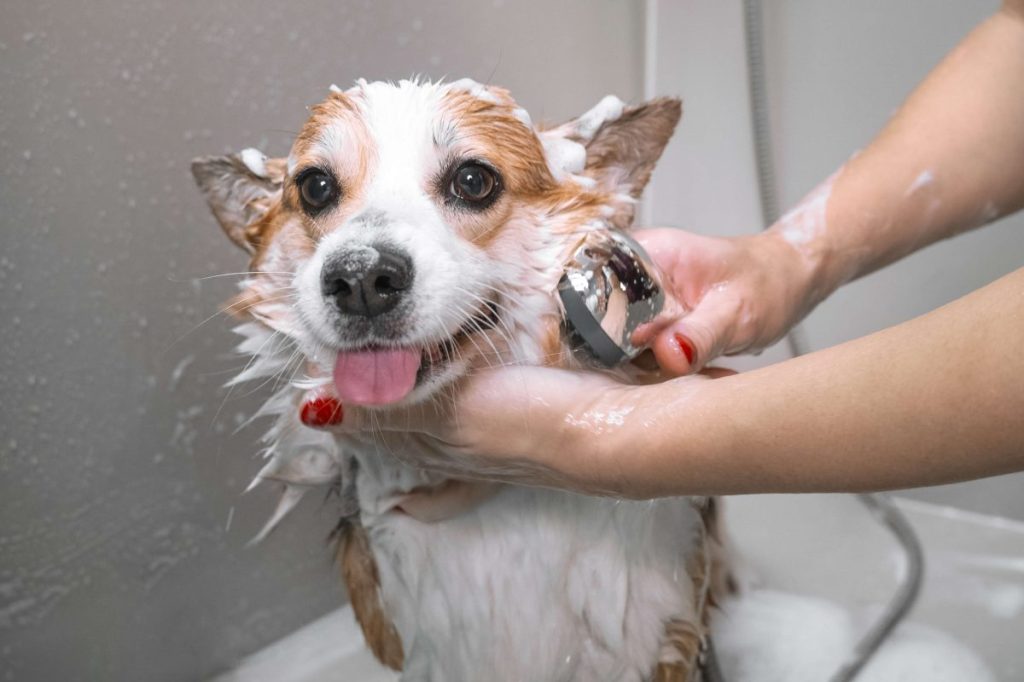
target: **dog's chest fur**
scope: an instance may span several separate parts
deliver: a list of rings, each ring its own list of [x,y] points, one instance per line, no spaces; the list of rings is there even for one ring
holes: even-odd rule
[[[400,513],[377,513],[394,498],[396,482],[404,489],[427,482],[422,474],[374,448],[354,454],[359,463],[358,493],[362,519],[378,567],[382,601],[399,634],[404,654],[403,680],[473,680],[484,670],[493,680],[648,680],[665,638],[665,624],[674,619],[697,620],[687,558],[697,543],[699,518],[688,501],[677,499],[642,502],[597,498],[550,490],[506,486],[477,506],[443,522],[425,523]]]

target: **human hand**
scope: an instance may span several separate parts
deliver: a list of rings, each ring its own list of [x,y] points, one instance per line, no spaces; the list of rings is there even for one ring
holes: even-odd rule
[[[676,229],[639,229],[633,233],[665,275],[665,287],[679,305],[669,307],[661,319],[637,332],[633,343],[651,347],[662,370],[676,376],[695,372],[718,356],[760,350],[777,341],[819,302],[825,293],[816,283],[816,275],[806,259],[771,232],[734,238],[707,237]]]
[[[415,452],[415,465],[458,476],[578,489],[593,488],[594,481],[575,480],[572,473],[583,467],[579,460],[599,457],[601,424],[582,435],[573,425],[593,416],[599,402],[612,405],[631,388],[604,374],[537,367],[506,367],[482,370],[462,380],[452,392],[409,406],[370,409],[353,405],[340,406],[328,387],[309,392],[302,405],[305,424],[360,438],[371,438],[398,456]],[[322,414],[331,413],[331,419],[317,419],[312,404]]]
[[[590,494],[643,497],[653,490],[641,453],[634,452],[635,436],[646,428],[645,422],[659,417],[683,400],[699,400],[700,391],[709,379],[733,373],[711,367],[697,376],[677,379],[661,384],[637,386],[623,384],[606,374],[539,367],[516,366],[482,370],[464,379],[450,394],[410,406],[375,409],[347,405],[342,408],[324,388],[308,394],[303,406],[318,405],[321,413],[331,413],[331,420],[304,420],[308,426],[371,441],[399,457],[409,455],[411,464],[461,478],[474,478],[569,489]]]

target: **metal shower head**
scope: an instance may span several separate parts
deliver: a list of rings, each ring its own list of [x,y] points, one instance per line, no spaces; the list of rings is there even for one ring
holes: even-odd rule
[[[587,364],[611,368],[632,360],[645,349],[632,344],[632,336],[639,326],[654,319],[664,309],[665,297],[657,269],[646,252],[634,239],[619,231],[591,232],[578,244],[566,266],[558,286],[558,292],[564,311],[563,326],[566,337],[575,355]]]

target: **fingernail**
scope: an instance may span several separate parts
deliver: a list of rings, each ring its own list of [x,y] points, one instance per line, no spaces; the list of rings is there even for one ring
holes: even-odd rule
[[[679,333],[675,333],[674,337],[680,348],[687,359],[690,365],[694,365],[695,353],[693,345],[686,337]]]
[[[307,426],[319,428],[340,424],[343,420],[343,408],[340,402],[335,398],[327,396],[321,396],[304,402],[300,410],[300,420]]]

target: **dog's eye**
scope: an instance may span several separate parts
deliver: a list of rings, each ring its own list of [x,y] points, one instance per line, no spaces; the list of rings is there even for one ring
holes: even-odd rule
[[[451,182],[450,193],[464,202],[475,205],[485,203],[492,197],[498,185],[497,178],[492,170],[478,163],[467,163],[458,168]]]
[[[319,212],[336,199],[339,193],[338,185],[331,175],[319,169],[313,169],[300,175],[298,183],[303,203],[309,212]]]

